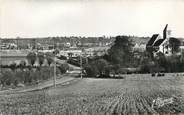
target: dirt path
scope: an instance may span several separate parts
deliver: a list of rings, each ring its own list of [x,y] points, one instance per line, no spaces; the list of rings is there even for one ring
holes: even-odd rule
[[[48,79],[50,80],[44,81],[36,85],[30,86],[28,86],[20,88],[13,89],[0,91],[0,95],[9,94],[20,93],[33,91],[40,90],[51,87],[53,87],[54,82],[53,79]],[[78,75],[79,71],[78,71],[74,70],[76,71],[71,71],[65,74],[58,76],[57,77],[56,81],[56,85],[67,84],[73,81],[77,80],[79,79],[74,77],[77,75]]]

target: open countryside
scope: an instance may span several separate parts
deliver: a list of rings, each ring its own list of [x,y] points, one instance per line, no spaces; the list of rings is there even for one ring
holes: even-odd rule
[[[0,78],[1,82],[0,101],[0,114],[7,115],[17,115],[21,114],[28,115],[95,115],[145,115],[184,114],[184,75],[183,71],[184,55],[182,47],[183,42],[175,38],[170,38],[167,34],[167,24],[163,32],[164,39],[157,34],[150,37],[146,44],[136,44],[131,36],[117,36],[106,43],[94,44],[97,46],[74,46],[64,46],[60,49],[55,43],[51,49],[41,49],[37,43],[31,45],[32,49],[19,49],[19,46],[14,45],[13,49],[5,49],[1,50],[1,74]],[[106,44],[105,46],[101,46],[101,44]],[[139,38],[143,40],[147,38]]]
[[[77,78],[73,78],[76,80],[66,82],[64,83],[58,84],[56,88],[51,87],[43,89],[33,91],[8,94],[0,95],[0,108],[1,112],[8,115],[19,114],[42,114],[46,115],[57,114],[59,115],[60,113],[68,115],[72,115],[77,114],[84,115],[88,114],[92,115],[101,114],[99,115],[110,114],[121,114],[125,115],[136,114],[136,115],[155,114],[155,115],[167,113],[179,113],[184,111],[184,102],[183,98],[184,94],[184,79],[183,74],[178,74],[176,77],[175,74],[168,74],[164,77],[153,77],[149,74],[137,74],[133,75],[124,75],[125,79],[112,79],[90,78],[82,78],[84,79]],[[158,105],[153,106],[153,101],[159,97],[165,99],[173,97],[173,103],[158,107]]]
[[[184,21],[184,0],[0,0],[0,115],[184,115]]]

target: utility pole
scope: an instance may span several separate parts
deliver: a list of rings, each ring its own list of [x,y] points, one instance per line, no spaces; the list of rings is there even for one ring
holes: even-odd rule
[[[56,52],[55,43],[55,39],[54,42],[54,53],[53,51],[54,55],[54,77],[53,82],[55,88],[56,86]]]
[[[82,56],[80,54],[80,61],[81,73],[80,72],[81,80],[83,78],[82,75]]]
[[[85,57],[86,61],[86,64],[88,64],[88,57]]]
[[[17,45],[17,51],[19,46],[18,42],[18,38],[16,39]]]
[[[54,53],[54,79],[53,84],[54,82],[54,87],[56,87],[56,57]]]

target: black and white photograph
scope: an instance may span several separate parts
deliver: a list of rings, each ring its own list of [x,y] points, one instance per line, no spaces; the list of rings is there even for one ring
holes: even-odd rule
[[[0,0],[0,115],[184,115],[184,0]]]

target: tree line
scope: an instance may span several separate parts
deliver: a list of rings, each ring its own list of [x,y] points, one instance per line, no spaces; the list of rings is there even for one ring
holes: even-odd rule
[[[169,41],[169,47],[171,47],[172,51],[172,55],[170,56],[165,56],[163,53],[159,52],[156,57],[152,56],[153,54],[152,52],[148,52],[148,51],[141,52],[133,50],[134,42],[133,44],[132,38],[131,40],[129,36],[117,36],[115,39],[114,43],[108,51],[108,53],[103,56],[99,57],[96,57],[91,60],[90,60],[88,64],[84,65],[84,69],[87,77],[109,77],[111,73],[114,76],[118,74],[137,73],[143,73],[164,72],[183,72],[184,70],[184,52],[183,52],[179,55],[178,55],[180,43],[180,41],[172,37]]]
[[[35,84],[41,82],[39,81],[47,80],[53,77],[54,73],[54,68],[53,66],[54,58],[52,53],[40,53],[30,52],[26,57],[29,64],[26,64],[26,61],[22,61],[17,65],[16,63],[12,63],[5,68],[2,68],[2,70],[0,74],[0,84],[4,87],[8,86],[12,86],[17,87],[20,83],[25,85],[26,84]],[[56,74],[62,74],[67,72],[68,69],[69,71],[69,67],[67,63],[62,63],[64,64],[57,64],[56,69]],[[47,66],[44,65],[44,60],[47,60]],[[39,65],[37,66],[33,65],[37,62],[35,61],[38,61]]]

